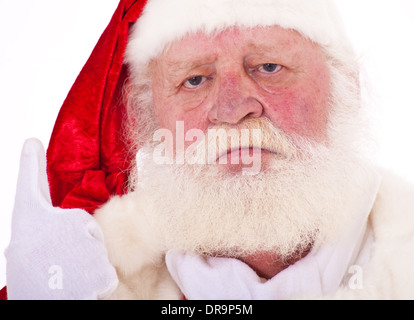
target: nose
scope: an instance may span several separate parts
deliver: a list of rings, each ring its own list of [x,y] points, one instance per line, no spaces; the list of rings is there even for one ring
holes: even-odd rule
[[[258,118],[262,116],[263,112],[263,107],[255,95],[255,89],[247,75],[225,75],[217,84],[217,91],[216,98],[212,107],[209,112],[209,119],[212,124],[238,124],[246,118]]]

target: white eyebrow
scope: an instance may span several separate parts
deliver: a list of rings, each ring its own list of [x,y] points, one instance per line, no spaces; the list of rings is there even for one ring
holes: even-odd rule
[[[215,56],[214,58],[208,57],[202,57],[204,58],[199,58],[192,60],[175,60],[167,61],[167,65],[172,72],[186,71],[199,67],[207,65],[212,63],[216,60]]]

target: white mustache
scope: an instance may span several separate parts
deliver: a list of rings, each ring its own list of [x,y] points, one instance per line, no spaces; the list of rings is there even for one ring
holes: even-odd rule
[[[259,149],[267,151],[277,155],[282,158],[291,158],[296,152],[296,148],[292,141],[279,129],[274,126],[270,121],[265,118],[257,118],[246,120],[236,126],[226,125],[219,125],[209,128],[206,132],[203,139],[196,144],[191,145],[186,151],[186,158],[189,163],[198,164],[216,164],[219,158],[231,152],[237,152],[244,149]]]

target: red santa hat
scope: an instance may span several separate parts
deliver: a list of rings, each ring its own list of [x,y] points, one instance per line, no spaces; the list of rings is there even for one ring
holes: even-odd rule
[[[66,208],[82,208],[92,213],[98,207],[107,201],[112,194],[120,195],[125,192],[129,169],[134,156],[127,151],[125,138],[123,134],[123,117],[125,110],[121,97],[122,88],[128,76],[128,72],[136,72],[138,68],[157,56],[167,45],[191,32],[201,31],[208,32],[219,31],[231,26],[242,26],[246,27],[275,25],[296,30],[313,41],[320,44],[328,54],[341,60],[347,59],[353,55],[351,47],[347,42],[344,31],[335,9],[330,0],[132,0],[121,0],[112,19],[70,91],[59,113],[50,141],[47,153],[47,166],[52,200],[54,205]]]

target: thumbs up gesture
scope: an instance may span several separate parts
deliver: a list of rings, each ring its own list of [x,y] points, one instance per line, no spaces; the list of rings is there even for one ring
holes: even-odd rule
[[[111,295],[118,284],[118,279],[114,267],[110,264],[104,244],[102,231],[92,215],[81,209],[64,209],[53,207],[51,202],[47,177],[45,151],[40,141],[36,139],[31,139],[25,142],[21,156],[18,181],[12,220],[12,230],[10,243],[5,253],[7,264],[7,290],[9,299],[103,299]]]

